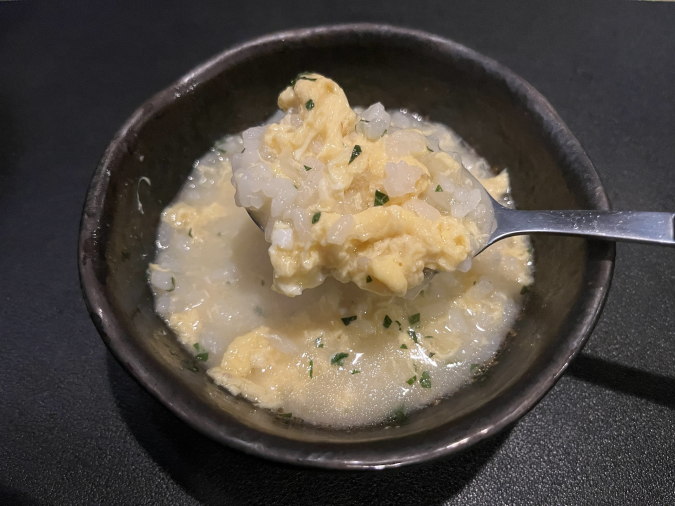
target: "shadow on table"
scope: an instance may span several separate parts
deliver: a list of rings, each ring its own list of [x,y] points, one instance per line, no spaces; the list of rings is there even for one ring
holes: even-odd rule
[[[581,354],[571,363],[566,373],[571,376],[615,391],[635,396],[671,408],[675,408],[675,378],[650,373],[637,369]]]
[[[11,101],[6,95],[0,88],[0,123],[4,132],[0,136],[0,203],[5,194],[9,192],[11,188],[11,179],[16,171],[19,159],[22,154],[25,150],[24,144],[20,137],[14,111],[11,105]]]
[[[108,355],[108,373],[112,391],[121,414],[134,436],[153,459],[182,487],[192,496],[207,504],[283,504],[290,505],[315,504],[408,504],[413,497],[415,503],[428,505],[441,504],[462,490],[507,439],[509,430],[455,457],[419,466],[383,472],[337,472],[313,470],[274,463],[224,447],[197,432],[175,416],[136,383],[112,357]]]
[[[7,485],[0,483],[0,504],[16,506],[38,506],[42,503],[25,493]]]

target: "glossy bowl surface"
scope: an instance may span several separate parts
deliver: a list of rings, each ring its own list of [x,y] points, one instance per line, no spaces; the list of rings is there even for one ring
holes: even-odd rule
[[[81,284],[91,317],[110,351],[134,378],[184,421],[215,440],[255,455],[290,463],[339,469],[380,469],[420,462],[455,453],[491,436],[523,416],[549,390],[589,337],[608,293],[614,262],[614,244],[542,235],[534,238],[536,273],[534,286],[523,312],[484,381],[471,384],[453,396],[412,414],[399,426],[384,425],[347,430],[330,430],[280,418],[216,387],[203,370],[197,373],[183,366],[190,357],[153,309],[152,294],[146,282],[146,268],[154,256],[155,234],[162,210],[176,196],[196,160],[219,138],[261,122],[274,111],[278,92],[300,71],[313,70],[334,78],[345,90],[352,105],[367,105],[380,100],[388,108],[404,107],[451,126],[497,169],[509,168],[516,202],[523,209],[610,209],[607,197],[588,156],[547,101],[526,82],[493,60],[453,42],[423,32],[380,25],[360,24],[296,30],[267,36],[230,49],[202,65],[142,105],[113,138],[92,179],[82,216],[78,256]]]

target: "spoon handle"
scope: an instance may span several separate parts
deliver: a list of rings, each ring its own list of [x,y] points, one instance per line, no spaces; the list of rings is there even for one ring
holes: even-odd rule
[[[525,211],[502,208],[495,208],[497,227],[489,239],[490,244],[500,239],[515,235],[538,233],[592,237],[609,240],[657,244],[675,246],[675,214],[659,212],[636,212],[628,211],[610,212],[578,210]]]

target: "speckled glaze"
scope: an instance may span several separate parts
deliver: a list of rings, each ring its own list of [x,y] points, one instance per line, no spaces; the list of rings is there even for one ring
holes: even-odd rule
[[[154,253],[154,235],[162,209],[174,198],[191,169],[191,164],[217,139],[261,121],[273,112],[277,92],[300,71],[315,70],[339,81],[354,104],[368,104],[380,100],[390,107],[406,107],[452,127],[496,168],[509,167],[515,201],[524,209],[610,209],[598,176],[580,145],[545,99],[523,80],[492,60],[451,41],[417,31],[378,25],[360,24],[297,30],[264,37],[227,51],[199,67],[140,107],[114,137],[93,177],[82,215],[78,257],[81,282],[88,309],[107,347],[133,377],[183,420],[217,441],[256,455],[290,463],[340,469],[379,469],[407,465],[455,453],[499,432],[533,407],[552,386],[584,344],[596,322],[609,288],[614,262],[614,244],[551,236],[534,237],[536,282],[521,316],[487,376],[451,397],[412,414],[402,423],[345,430],[328,430],[280,418],[216,387],[202,370],[193,372],[189,356],[155,312],[145,273]],[[138,183],[145,176],[152,184]]]

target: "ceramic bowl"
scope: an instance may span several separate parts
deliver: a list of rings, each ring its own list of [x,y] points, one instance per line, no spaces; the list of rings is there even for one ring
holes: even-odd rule
[[[239,132],[266,119],[274,112],[278,93],[301,71],[314,70],[337,80],[354,106],[382,101],[387,108],[405,108],[452,127],[496,169],[509,168],[515,202],[523,209],[609,209],[608,198],[588,157],[551,105],[530,85],[498,63],[457,43],[423,32],[380,25],[358,24],[296,30],[267,36],[230,49],[201,65],[142,105],[115,135],[93,177],[82,215],[78,257],[82,289],[93,321],[112,354],[141,385],[191,426],[219,442],[255,455],[289,463],[339,469],[378,469],[406,465],[453,454],[491,436],[519,419],[547,393],[586,341],[597,320],[610,285],[614,261],[614,244],[551,236],[534,236],[535,282],[519,318],[487,375],[452,396],[410,414],[405,422],[335,431],[281,418],[217,387],[203,371],[187,367],[190,357],[161,318],[155,314],[145,271],[154,257],[156,231],[163,208],[173,200],[191,170],[193,162],[224,135]]]

